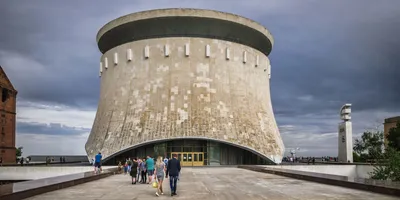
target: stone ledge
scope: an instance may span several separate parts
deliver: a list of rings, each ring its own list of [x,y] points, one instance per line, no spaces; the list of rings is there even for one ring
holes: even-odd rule
[[[58,165],[67,164],[74,164],[83,163],[87,163],[89,162],[73,161],[70,161],[66,162],[52,162],[47,164],[44,162],[28,163],[24,163],[23,166],[44,166],[58,164]],[[21,166],[21,164],[15,163],[3,163],[0,167],[5,166],[3,167],[16,166]]]
[[[349,188],[356,189],[395,196],[400,196],[400,184],[395,182],[382,181],[369,179],[355,178],[344,176],[325,174],[320,173],[306,172],[294,170],[282,169],[277,169],[269,168],[266,166],[250,166],[242,165],[237,167],[239,168],[246,169],[258,172],[268,173],[287,177],[309,181],[316,182],[324,184],[333,185]]]
[[[343,162],[325,161],[321,162],[322,161],[316,161],[315,164],[324,165],[368,165],[368,166],[372,165],[376,165],[377,163],[360,162],[355,162],[351,163]],[[306,161],[299,161],[299,163],[309,163]],[[292,165],[294,163],[287,163],[288,165]],[[312,165],[312,162],[310,162],[309,165]],[[296,164],[295,162],[294,164]]]
[[[9,200],[22,199],[45,193],[73,186],[92,181],[107,177],[115,174],[118,168],[113,168],[111,169],[106,169],[103,173],[96,175],[91,172],[80,173],[68,175],[49,178],[35,180],[16,183],[4,185],[0,186],[0,200]]]

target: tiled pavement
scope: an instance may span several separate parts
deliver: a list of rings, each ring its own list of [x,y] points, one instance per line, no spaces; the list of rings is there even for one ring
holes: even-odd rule
[[[155,197],[155,189],[146,184],[141,184],[131,185],[130,178],[128,175],[116,175],[95,181],[56,191],[47,193],[29,198],[31,200],[51,200],[55,199],[70,200],[90,200],[99,199],[103,200],[148,199],[187,199],[194,200],[196,199],[209,200],[217,199],[222,200],[248,200],[252,199],[275,200],[293,199],[318,200],[326,199],[347,200],[393,200],[399,198],[384,195],[340,187],[293,179],[270,174],[254,172],[243,169],[234,168],[212,167],[207,167],[203,168],[183,168],[181,178],[178,184],[177,196],[171,197],[169,190],[169,179],[163,184],[165,193],[163,196]]]

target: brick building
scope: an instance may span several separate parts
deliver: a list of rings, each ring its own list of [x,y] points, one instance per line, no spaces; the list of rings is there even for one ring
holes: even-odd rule
[[[395,128],[397,126],[397,122],[400,122],[400,116],[395,116],[397,117],[386,118],[384,121],[384,136],[385,144],[386,146],[388,142],[386,138],[387,138],[388,135],[391,128]]]
[[[0,65],[0,85],[1,99],[0,108],[1,120],[0,143],[0,160],[2,160],[2,163],[16,163],[15,133],[16,127],[16,98],[17,92],[8,78],[2,67]]]

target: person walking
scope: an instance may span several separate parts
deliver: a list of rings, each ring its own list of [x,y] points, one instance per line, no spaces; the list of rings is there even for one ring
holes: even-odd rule
[[[130,172],[129,171],[131,178],[132,176],[132,184],[136,184],[137,171],[138,165],[136,157],[135,159],[134,157],[132,163],[131,167]]]
[[[177,156],[178,155],[174,154],[172,159],[169,160],[167,166],[166,179],[169,175],[170,180],[171,196],[177,195],[176,191],[177,189],[177,181],[181,168],[180,162],[177,158]]]
[[[127,160],[125,160],[124,167],[124,174],[126,175],[128,172],[128,165]]]
[[[141,183],[144,183],[142,184],[146,183],[146,175],[147,171],[146,171],[147,169],[145,159],[144,157],[143,159],[140,166],[141,176]]]
[[[148,177],[149,181],[148,183],[149,185],[152,181],[152,180],[154,173],[154,159],[149,156],[147,156],[146,162]]]
[[[136,158],[137,160],[137,173],[138,171],[137,176],[137,182],[138,182],[142,181],[140,180],[141,174],[140,166],[142,161],[141,160],[140,158]]]
[[[127,169],[128,173],[130,173],[132,165],[133,164],[131,158],[128,158],[127,162],[128,166]]]
[[[165,167],[167,167],[168,161],[169,160],[166,156],[163,161],[164,161],[165,165]]]
[[[122,173],[122,169],[123,167],[121,161],[119,161],[118,166],[118,173],[117,171],[118,174]]]
[[[160,155],[157,159],[155,170],[156,180],[158,182],[157,193],[156,191],[156,196],[159,196],[159,194],[164,195],[162,186],[164,178],[165,164],[163,161],[161,156]]]
[[[101,173],[102,170],[101,165],[102,156],[100,152],[95,156],[95,165],[94,163],[95,169],[95,174],[97,173],[97,169],[99,169]]]

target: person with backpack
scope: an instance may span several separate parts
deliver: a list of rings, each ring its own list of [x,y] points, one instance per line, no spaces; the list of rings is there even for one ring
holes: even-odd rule
[[[128,167],[127,168],[127,172],[130,173],[132,164],[132,162],[131,158],[128,158],[127,163]]]

